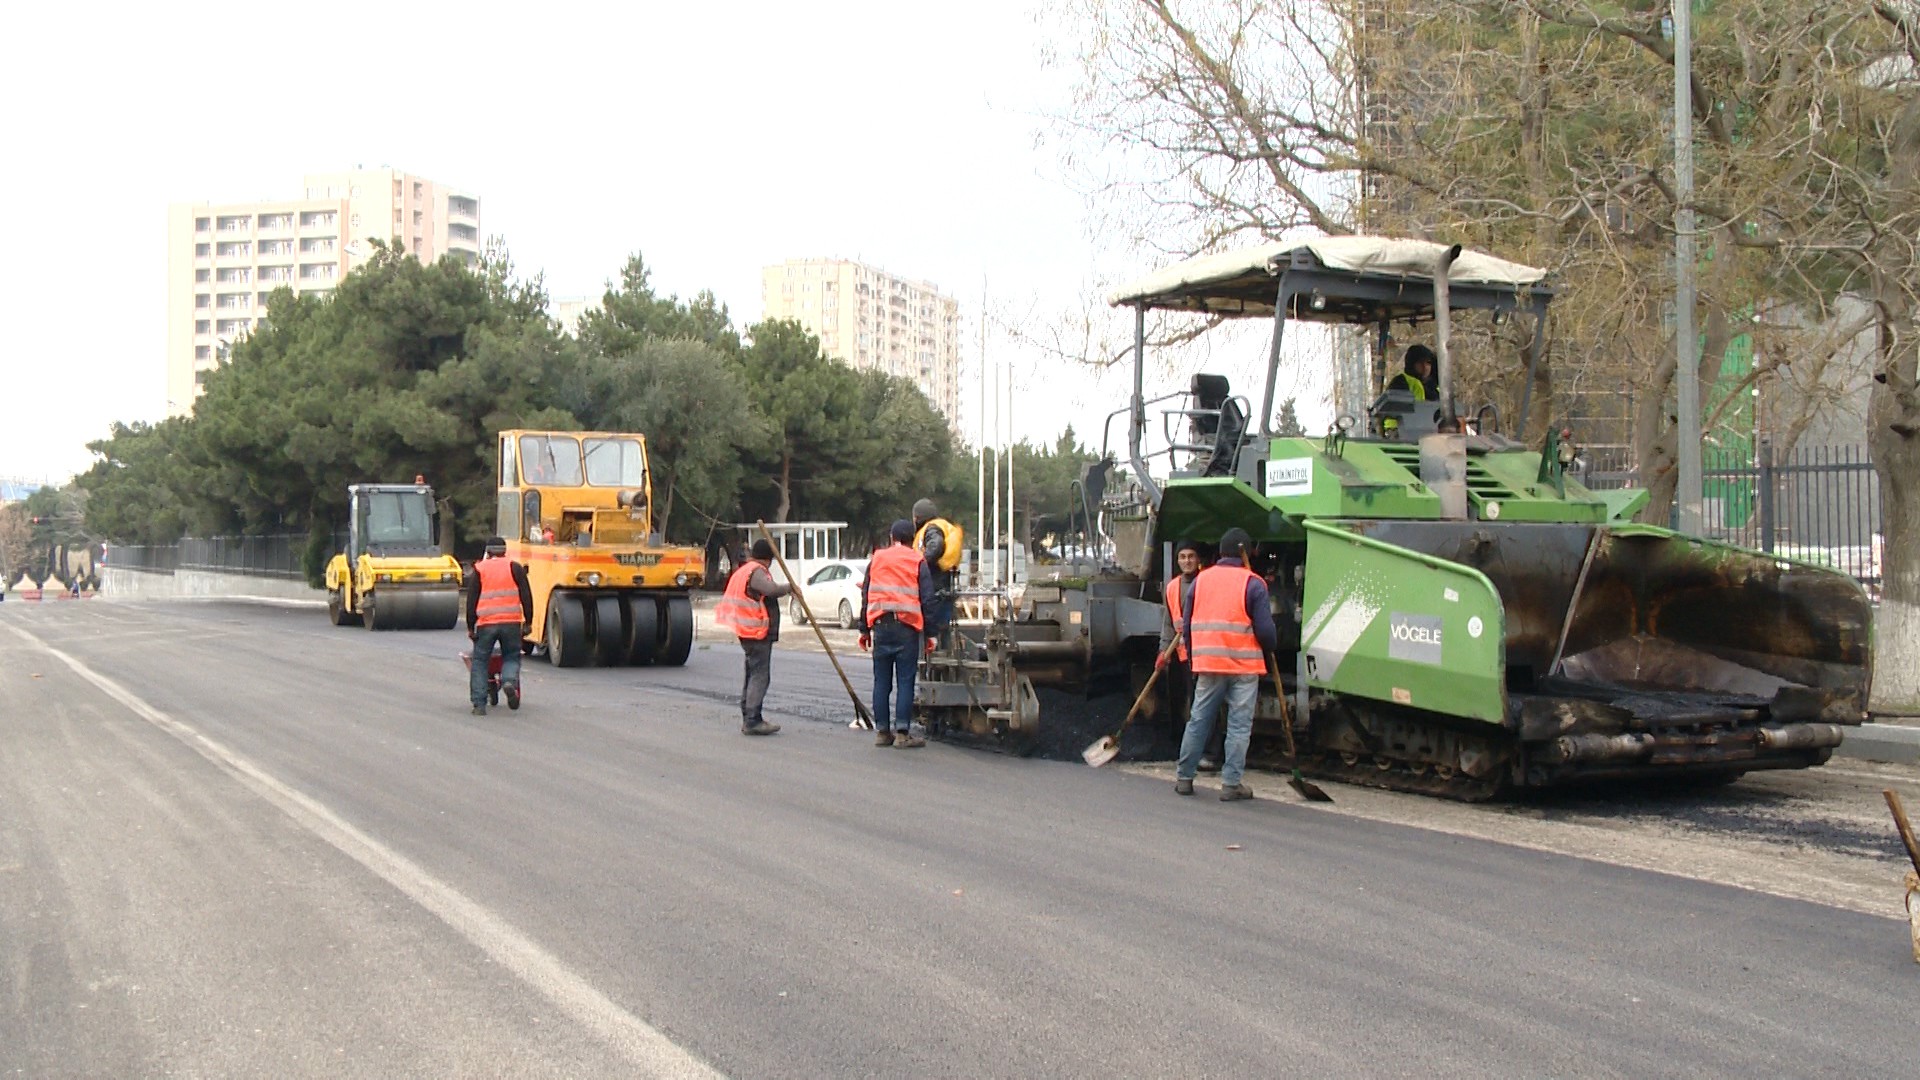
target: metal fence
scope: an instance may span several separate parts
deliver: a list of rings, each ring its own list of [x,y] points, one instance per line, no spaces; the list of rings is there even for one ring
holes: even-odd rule
[[[1864,446],[1799,447],[1782,453],[1763,441],[1751,456],[1707,450],[1703,455],[1703,532],[1708,538],[1834,567],[1875,588],[1880,582],[1883,542],[1881,509],[1877,473]],[[1592,489],[1631,487],[1636,478],[1623,459],[1597,455],[1583,481]]]
[[[305,534],[280,534],[259,536],[186,537],[170,545],[110,545],[107,554],[107,567],[171,574],[181,569],[298,580],[306,578],[302,559],[309,539]],[[334,535],[327,557],[345,547],[345,533]]]

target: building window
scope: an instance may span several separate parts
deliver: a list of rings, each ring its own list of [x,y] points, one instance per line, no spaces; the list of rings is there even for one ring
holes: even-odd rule
[[[208,370],[197,370],[194,375],[194,379],[196,387],[203,387],[207,381],[208,374]]]
[[[195,360],[207,360],[211,359],[211,347],[206,345],[195,346]]]
[[[210,321],[204,320],[196,320],[194,327],[194,333],[197,335],[203,335],[209,333],[210,329]]]
[[[195,276],[196,283],[204,283],[208,281],[210,277],[210,271],[204,268],[196,269]]]
[[[195,221],[195,232],[207,232],[210,228],[210,218],[204,217],[198,217]]]
[[[200,243],[195,245],[195,258],[207,258],[210,254],[210,245],[205,243]]]
[[[197,294],[195,298],[195,308],[209,308],[211,305],[211,298],[209,294]]]
[[[359,228],[361,221],[360,215],[354,213],[350,218],[350,226],[355,229]]]

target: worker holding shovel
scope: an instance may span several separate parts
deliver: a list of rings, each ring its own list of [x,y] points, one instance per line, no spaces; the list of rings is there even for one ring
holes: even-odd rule
[[[1268,591],[1263,580],[1247,567],[1252,538],[1242,529],[1232,528],[1221,537],[1218,562],[1196,577],[1191,608],[1184,613],[1180,636],[1188,643],[1195,680],[1195,697],[1192,712],[1183,737],[1176,775],[1176,794],[1191,795],[1199,761],[1223,704],[1228,712],[1220,801],[1252,799],[1252,791],[1242,782],[1260,680],[1267,672],[1267,654],[1277,647],[1277,631],[1270,612]]]

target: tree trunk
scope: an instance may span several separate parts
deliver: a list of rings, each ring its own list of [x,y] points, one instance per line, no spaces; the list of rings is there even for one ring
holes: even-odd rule
[[[1920,536],[1920,492],[1913,491],[1913,478],[1920,473],[1920,448],[1912,438],[1881,438],[1877,430],[1873,454],[1879,477],[1882,510],[1881,599],[1874,617],[1875,658],[1870,708],[1875,713],[1920,714],[1920,544],[1899,541],[1895,538]]]
[[[1870,404],[1869,444],[1877,474],[1882,509],[1880,570],[1882,595],[1874,619],[1874,673],[1869,707],[1874,713],[1920,714],[1920,544],[1912,539],[1920,536],[1920,388],[1916,388],[1916,362],[1913,339],[1889,334],[1887,322],[1882,325],[1882,343]]]
[[[677,474],[669,472],[666,495],[663,506],[656,518],[653,530],[665,537],[673,508],[675,490],[677,483]]]
[[[786,523],[791,507],[791,482],[792,454],[790,450],[782,453],[781,464],[781,475],[775,485],[779,493],[779,500],[775,509],[774,521],[778,523]]]

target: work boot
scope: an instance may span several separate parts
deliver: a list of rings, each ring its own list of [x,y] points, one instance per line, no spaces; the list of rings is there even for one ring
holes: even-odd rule
[[[484,703],[472,705],[471,714],[475,716],[485,716],[487,713],[487,707]]]
[[[1175,787],[1175,791],[1177,795],[1186,796],[1192,796],[1194,793],[1194,782],[1192,778],[1176,778]]]
[[[765,736],[777,733],[780,729],[779,725],[760,720],[742,726],[742,733],[751,736]]]
[[[1198,771],[1202,773],[1217,773],[1221,771],[1221,765],[1220,761],[1210,756],[1202,756],[1198,764]]]
[[[897,748],[917,748],[925,746],[925,740],[913,735],[909,729],[894,732],[892,745]]]
[[[890,747],[894,745],[894,736],[892,732],[885,729],[881,729],[876,732],[875,743],[875,747]]]
[[[1254,795],[1250,788],[1243,784],[1223,786],[1219,797],[1221,802],[1226,802],[1252,799]]]
[[[517,685],[505,687],[504,691],[510,710],[518,710],[521,703],[521,698],[520,689]]]

